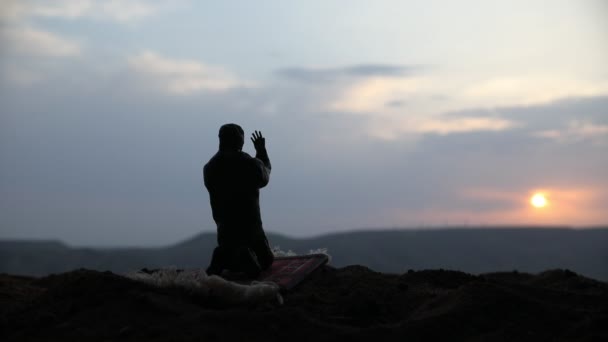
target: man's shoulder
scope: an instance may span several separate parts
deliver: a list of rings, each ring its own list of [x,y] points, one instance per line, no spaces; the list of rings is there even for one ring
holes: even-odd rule
[[[208,161],[205,165],[205,166],[215,163],[217,161],[219,153],[217,153],[213,155]]]
[[[249,163],[256,159],[247,153],[242,151],[239,151],[231,155],[231,159],[238,163]]]
[[[217,165],[221,158],[219,151],[218,153],[214,154],[204,166],[203,169],[203,171],[205,171],[209,169],[214,167],[214,165]]]
[[[218,165],[227,164],[231,164],[235,162],[256,160],[246,152],[239,151],[237,152],[225,152],[219,151],[205,164],[204,169]]]
[[[239,157],[243,159],[253,159],[253,157],[247,153],[242,151],[239,152]]]

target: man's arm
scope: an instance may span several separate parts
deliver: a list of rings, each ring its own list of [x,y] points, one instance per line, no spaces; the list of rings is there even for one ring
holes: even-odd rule
[[[267,151],[265,145],[265,138],[263,137],[261,132],[255,131],[252,135],[251,140],[253,144],[256,151],[256,158],[262,162],[259,168],[259,188],[266,186],[269,181],[269,178],[271,170],[271,165]]]

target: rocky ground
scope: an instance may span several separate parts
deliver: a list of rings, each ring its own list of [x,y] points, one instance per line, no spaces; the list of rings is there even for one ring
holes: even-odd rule
[[[351,266],[339,269],[326,266],[294,290],[284,295],[284,304],[280,306],[267,304],[250,307],[221,308],[210,299],[181,288],[158,288],[130,280],[112,273],[81,270],[40,278],[0,275],[0,341],[101,341],[116,340],[139,341],[191,340],[202,341],[383,341],[387,340],[552,341],[608,341],[608,284],[583,277],[569,271],[555,270],[535,275],[514,272],[487,274],[476,276],[460,272],[443,270],[411,271],[400,275],[378,273],[362,266]]]

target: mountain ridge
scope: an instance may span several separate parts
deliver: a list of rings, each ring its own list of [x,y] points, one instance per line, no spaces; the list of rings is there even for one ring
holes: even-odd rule
[[[332,233],[309,238],[294,238],[274,233],[268,233],[270,244],[300,254],[319,248],[327,248],[333,259],[332,263],[338,267],[357,264],[388,273],[399,273],[412,269],[453,269],[476,274],[489,272],[518,270],[532,273],[557,268],[566,268],[590,277],[608,281],[608,228],[581,229],[561,228],[518,228],[458,228],[423,230],[363,230],[341,233]],[[64,272],[78,268],[124,272],[145,267],[163,267],[172,266],[182,268],[206,267],[216,242],[214,233],[203,232],[181,242],[164,247],[110,248],[73,247],[58,241],[16,241],[0,240],[0,272],[36,276]]]

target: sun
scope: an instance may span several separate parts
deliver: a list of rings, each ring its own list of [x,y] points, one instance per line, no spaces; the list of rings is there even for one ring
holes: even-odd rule
[[[530,203],[533,207],[538,208],[543,208],[547,206],[548,202],[548,201],[545,194],[541,193],[535,193],[530,199]]]

